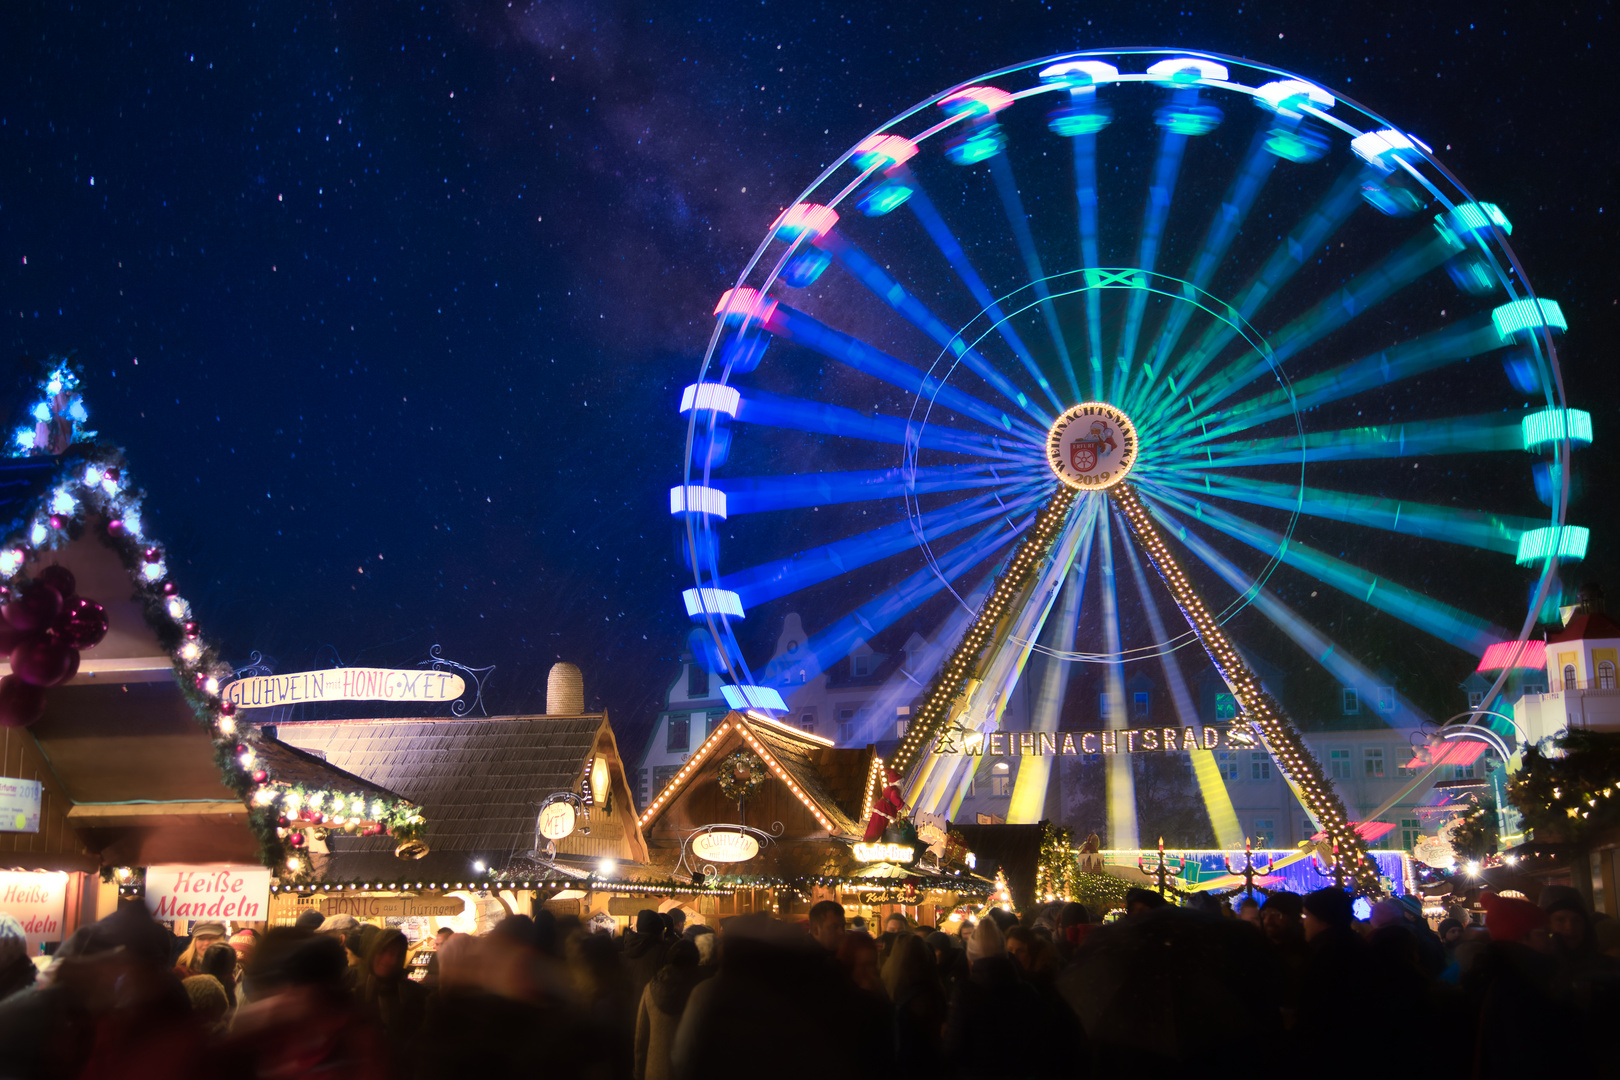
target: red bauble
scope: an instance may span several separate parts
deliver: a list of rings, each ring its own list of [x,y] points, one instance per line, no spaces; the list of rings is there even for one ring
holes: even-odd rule
[[[227,701],[220,704],[219,709],[222,716],[231,717],[236,713],[237,707],[234,703]]]
[[[37,634],[19,642],[13,649],[10,660],[13,672],[20,680],[38,687],[54,686],[65,680],[77,667],[77,652],[62,642]]]
[[[62,593],[39,580],[27,584],[0,609],[0,613],[10,625],[21,631],[42,630],[52,625],[61,613],[63,605]]]
[[[80,668],[81,660],[81,655],[78,650],[70,647],[68,650],[70,660],[67,673],[61,678],[60,683],[66,683],[76,676]]]
[[[124,522],[120,519],[113,519],[107,523],[106,527],[109,534],[116,537],[124,534]]]
[[[146,563],[150,564],[159,562],[162,558],[162,552],[160,548],[156,547],[147,547],[143,553],[143,557]]]
[[[187,638],[194,640],[198,637],[199,631],[198,624],[193,621],[188,621],[183,624],[183,630]]]
[[[267,773],[263,770],[256,770],[251,774],[253,779],[257,783],[264,783],[267,779]]]
[[[65,516],[57,514],[51,514],[48,519],[49,524],[52,529],[61,530],[65,528],[68,520]]]
[[[26,633],[17,630],[4,622],[0,620],[0,655],[9,656],[14,647],[27,637]]]
[[[108,629],[108,618],[104,608],[96,602],[75,596],[68,602],[56,623],[56,628],[62,640],[72,648],[81,650],[96,647],[104,638]]]
[[[0,678],[0,726],[13,727],[26,727],[37,721],[43,714],[45,702],[45,693],[43,688],[25,682],[14,674]]]
[[[160,589],[165,596],[172,596],[176,594],[178,590],[177,585],[171,581],[165,581]]]
[[[302,847],[305,843],[305,838],[303,832],[294,832],[289,838],[289,843],[294,847]]]
[[[54,564],[42,569],[37,576],[37,580],[55,589],[64,597],[73,597],[76,593],[76,579],[73,573],[67,568],[59,564]]]

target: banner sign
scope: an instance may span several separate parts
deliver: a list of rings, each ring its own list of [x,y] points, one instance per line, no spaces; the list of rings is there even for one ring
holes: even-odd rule
[[[270,871],[261,866],[214,864],[153,866],[146,869],[145,904],[156,920],[191,920],[259,922],[267,920],[269,905]]]
[[[1201,730],[1190,727],[1174,727],[1082,732],[1010,732],[970,733],[946,732],[936,737],[934,749],[935,754],[955,754],[1001,756],[1064,756],[1171,751],[1259,748],[1260,743],[1246,726],[1221,728],[1206,726]]]
[[[361,668],[336,668],[320,671],[247,677],[226,685],[222,690],[222,698],[240,708],[263,708],[288,705],[344,701],[377,700],[401,703],[426,704],[449,702],[461,697],[465,690],[465,683],[461,676],[444,671]]]
[[[692,853],[700,860],[719,863],[733,863],[749,861],[759,853],[759,844],[755,837],[739,831],[718,830],[695,835],[691,841]]]
[[[319,910],[326,915],[347,914],[359,918],[404,917],[458,917],[464,914],[466,905],[464,899],[457,897],[393,897],[325,896],[319,900]]]
[[[20,872],[0,872],[0,913],[12,916],[22,925],[30,954],[37,954],[41,943],[63,941],[66,894],[69,874],[62,872]]]
[[[0,777],[0,832],[15,832],[38,833],[39,823],[42,787],[39,781]]]

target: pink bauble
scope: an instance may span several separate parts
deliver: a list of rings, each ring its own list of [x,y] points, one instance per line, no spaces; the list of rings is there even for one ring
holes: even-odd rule
[[[0,726],[13,727],[26,727],[37,721],[43,714],[45,702],[45,693],[43,688],[25,682],[15,675],[8,675],[0,679]]]
[[[43,630],[53,624],[62,611],[63,595],[43,582],[36,581],[28,584],[0,608],[0,613],[11,626],[23,631]]]
[[[77,652],[59,640],[37,635],[20,642],[13,650],[10,659],[13,672],[20,680],[38,687],[54,686],[65,680],[77,666]]]

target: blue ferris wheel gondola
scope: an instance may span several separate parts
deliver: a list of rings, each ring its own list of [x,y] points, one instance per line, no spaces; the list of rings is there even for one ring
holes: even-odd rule
[[[942,643],[961,633],[1020,538],[1061,485],[1082,486],[1037,596],[997,640],[1010,653],[989,696],[1003,703],[1033,655],[1042,663],[1031,728],[1056,729],[1068,664],[1102,664],[1110,697],[1123,699],[1123,665],[1157,663],[1181,713],[1192,708],[1177,653],[1194,641],[1137,558],[1128,529],[1101,493],[1116,428],[1137,440],[1128,479],[1225,626],[1281,635],[1347,687],[1373,687],[1374,669],[1329,633],[1343,613],[1478,657],[1494,642],[1522,638],[1563,599],[1559,567],[1584,553],[1586,530],[1566,524],[1571,449],[1591,440],[1589,416],[1566,405],[1553,340],[1567,324],[1555,301],[1535,296],[1507,241],[1512,225],[1502,207],[1473,199],[1418,138],[1300,76],[1216,54],[1144,49],[1067,54],[1003,69],[920,102],[859,141],[774,219],[752,260],[719,302],[708,351],[679,405],[687,427],[684,477],[670,494],[696,651],[720,678],[732,706],[783,713],[805,656],[821,669],[903,621],[931,620]],[[785,602],[828,613],[793,664],[773,665],[750,615]],[[1513,598],[1476,615],[1470,581],[1507,579],[1524,568]],[[1090,404],[1121,422],[1078,432],[1054,458],[1048,444]],[[1396,726],[1417,726],[1423,710],[1402,697],[1389,710]]]

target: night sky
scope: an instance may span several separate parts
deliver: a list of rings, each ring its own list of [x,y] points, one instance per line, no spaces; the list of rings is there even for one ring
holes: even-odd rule
[[[711,309],[778,212],[831,160],[891,114],[951,84],[1006,64],[1073,48],[1163,44],[1230,53],[1299,72],[1425,136],[1463,183],[1513,217],[1513,245],[1541,295],[1558,299],[1572,327],[1559,347],[1571,404],[1593,412],[1598,443],[1576,460],[1583,485],[1569,518],[1594,530],[1583,576],[1620,588],[1616,554],[1617,284],[1620,147],[1612,106],[1616,5],[1473,5],[1438,14],[1429,4],[1135,4],[1117,17],[1085,4],[494,3],[458,4],[8,4],[0,20],[0,361],[78,350],[94,428],[126,449],[149,496],[147,521],[210,637],[238,662],[257,649],[284,671],[336,663],[412,666],[437,642],[449,657],[498,668],[489,686],[492,710],[540,710],[547,666],[560,657],[581,664],[589,702],[606,706],[632,748],[663,697],[685,634],[665,491],[680,478],[683,431],[673,407],[707,345]]]

